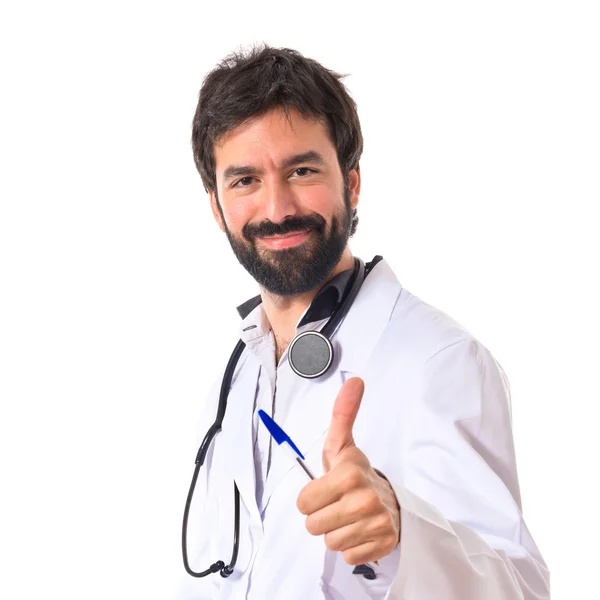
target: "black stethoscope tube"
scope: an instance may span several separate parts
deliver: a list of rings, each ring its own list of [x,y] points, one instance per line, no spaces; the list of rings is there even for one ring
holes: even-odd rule
[[[224,374],[221,386],[217,414],[215,421],[206,434],[196,456],[194,472],[185,505],[182,530],[182,550],[184,566],[189,575],[199,578],[219,571],[222,577],[228,577],[232,572],[237,560],[239,545],[239,519],[240,504],[239,491],[234,481],[235,524],[234,531],[234,541],[231,562],[226,566],[222,560],[215,561],[206,571],[197,572],[192,569],[189,564],[187,549],[187,533],[189,512],[200,469],[204,463],[207,454],[213,439],[221,430],[227,404],[227,397],[236,366],[245,347],[245,343],[239,340],[230,358]]]

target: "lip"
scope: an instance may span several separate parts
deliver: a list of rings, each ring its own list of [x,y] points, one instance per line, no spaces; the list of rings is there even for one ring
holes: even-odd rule
[[[269,248],[274,249],[282,249],[296,246],[302,243],[307,239],[311,232],[311,230],[307,230],[300,232],[295,232],[282,236],[272,236],[259,238],[262,243]]]

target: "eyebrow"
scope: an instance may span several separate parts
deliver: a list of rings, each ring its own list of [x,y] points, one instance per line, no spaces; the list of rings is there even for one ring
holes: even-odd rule
[[[285,159],[280,167],[286,169],[292,166],[303,163],[309,163],[322,166],[325,166],[325,159],[321,154],[312,150],[293,155]],[[261,175],[265,172],[253,166],[247,166],[231,165],[226,168],[223,175],[223,184],[235,177],[244,176],[255,174]]]

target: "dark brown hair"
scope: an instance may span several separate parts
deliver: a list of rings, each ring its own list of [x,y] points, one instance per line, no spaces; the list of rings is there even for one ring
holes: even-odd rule
[[[285,48],[274,48],[265,44],[253,47],[247,52],[233,52],[220,62],[204,79],[199,96],[199,100],[193,121],[192,144],[195,164],[201,176],[205,190],[216,192],[214,145],[222,136],[248,119],[259,116],[276,107],[282,107],[286,113],[289,107],[295,108],[306,118],[321,120],[327,127],[330,138],[336,149],[338,160],[346,186],[349,171],[358,167],[363,148],[363,140],[356,105],[341,80],[344,76],[325,68],[315,60],[306,58],[297,51]],[[353,219],[357,221],[355,210]]]

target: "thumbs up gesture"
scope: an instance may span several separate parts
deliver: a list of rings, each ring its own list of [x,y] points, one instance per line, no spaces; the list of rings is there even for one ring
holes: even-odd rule
[[[344,383],[334,403],[332,421],[323,447],[323,463],[325,474],[320,478],[313,480],[302,489],[297,501],[298,510],[306,516],[306,529],[313,535],[323,535],[328,549],[342,552],[345,561],[352,566],[375,561],[389,554],[398,545],[400,534],[400,508],[389,482],[372,468],[368,459],[355,445],[352,430],[364,394],[364,381],[355,376]]]

